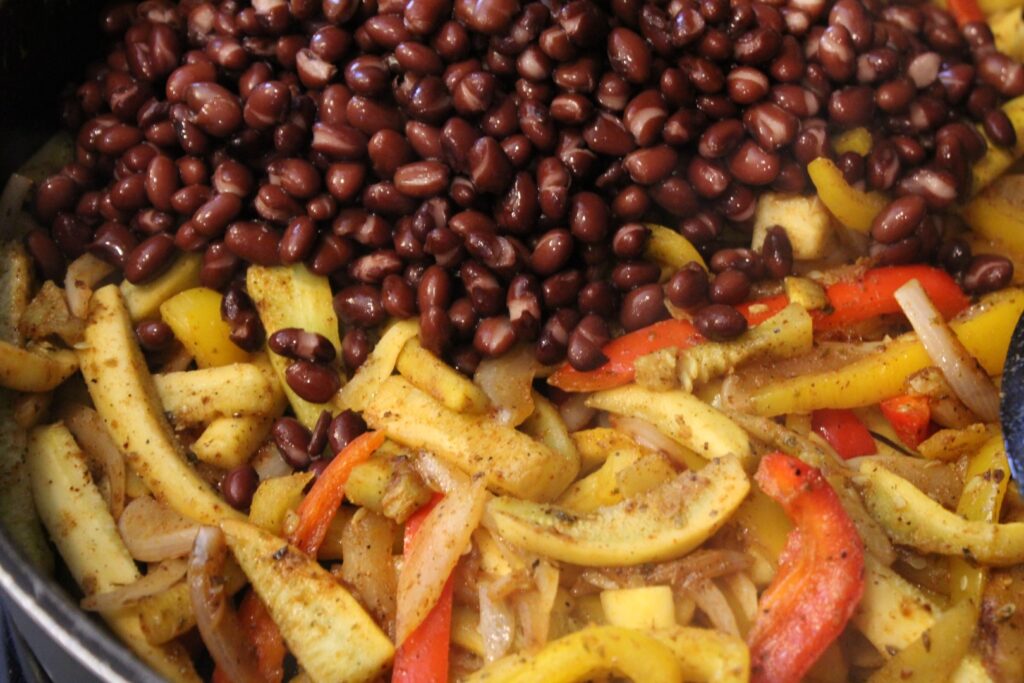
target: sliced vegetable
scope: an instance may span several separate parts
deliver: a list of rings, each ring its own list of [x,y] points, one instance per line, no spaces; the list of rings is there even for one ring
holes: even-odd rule
[[[153,380],[165,412],[175,424],[186,425],[208,423],[220,417],[236,417],[244,415],[269,415],[274,409],[274,394],[271,381],[257,365],[250,363],[239,363],[202,369],[154,375]]]
[[[66,428],[60,423],[34,429],[30,435],[27,462],[35,501],[41,519],[71,575],[87,596],[111,591],[139,580],[140,574],[120,537],[106,503],[90,476],[85,457]],[[144,661],[165,677],[173,681],[199,682],[187,652],[179,644],[151,645],[142,633],[139,613],[134,607],[102,615],[113,631]]]
[[[52,574],[54,567],[54,558],[33,499],[33,488],[29,479],[29,468],[26,461],[27,433],[14,419],[17,393],[0,388],[0,523],[15,546],[30,563],[42,574],[48,576]]]
[[[874,673],[867,681],[871,683],[930,683],[947,679],[968,651],[977,622],[977,610],[967,603],[959,603],[939,615],[934,624],[916,640]]]
[[[863,493],[866,506],[895,542],[912,547],[924,553],[936,553],[953,556],[967,556],[983,564],[998,566],[1007,566],[1024,561],[1024,522],[993,523],[967,520],[943,507],[907,481],[877,463],[865,462],[859,470],[866,483]]]
[[[119,287],[133,323],[157,317],[162,304],[175,295],[188,289],[200,286],[199,275],[202,264],[202,255],[193,253],[181,253],[166,271],[154,279],[143,284],[136,285],[124,280]]]
[[[892,426],[900,440],[905,444],[916,449],[920,443],[928,437],[930,429],[931,412],[928,399],[921,396],[903,395],[884,400],[879,405],[881,412]]]
[[[579,466],[575,453],[554,451],[523,433],[484,416],[460,414],[450,410],[400,377],[392,376],[385,381],[364,413],[364,418],[371,427],[385,432],[390,439],[412,448],[422,448],[434,453],[470,475],[482,474],[490,485],[501,491],[529,499],[551,500],[562,492],[576,476]]]
[[[750,653],[742,639],[709,629],[686,627],[677,627],[668,629],[660,629],[650,632],[654,637],[672,650],[683,669],[683,680],[711,683],[747,683],[750,671]]]
[[[961,28],[970,23],[977,22],[985,22],[987,18],[985,14],[979,6],[977,0],[947,0],[947,5],[948,9],[955,19],[957,23]]]
[[[950,386],[964,404],[985,422],[997,422],[999,418],[999,393],[991,379],[980,367],[951,329],[943,322],[937,310],[920,283],[915,278],[896,290],[895,296],[915,331],[924,348],[935,365],[941,369]]]
[[[316,557],[319,548],[326,536],[330,523],[344,499],[344,486],[353,468],[368,459],[372,454],[384,441],[384,434],[380,432],[367,432],[352,441],[331,460],[297,509],[298,521],[290,537],[291,542],[312,557]]]
[[[163,302],[160,307],[161,318],[172,330],[176,339],[182,343],[195,359],[200,369],[250,361],[250,355],[231,341],[229,325],[221,318],[220,308],[223,297],[219,292],[203,287],[196,287],[179,293]]]
[[[610,625],[639,630],[670,629],[677,626],[672,588],[667,585],[652,585],[630,588],[604,590],[600,594],[600,600],[605,617]]]
[[[812,415],[812,428],[844,459],[873,454],[877,452],[875,441],[868,429],[852,411],[847,409],[818,409]]]
[[[758,251],[762,248],[769,229],[777,226],[783,229],[790,241],[794,259],[799,260],[819,259],[825,257],[834,243],[832,219],[821,199],[813,195],[785,194],[765,191],[758,199],[754,219],[754,229],[750,247]]]
[[[448,659],[450,647],[452,625],[453,581],[449,575],[436,602],[421,622],[408,636],[396,652],[391,683],[445,683],[448,679]],[[443,499],[442,494],[435,494],[433,499],[410,517],[405,526],[404,553],[408,555],[412,552],[416,536],[429,515]]]
[[[704,260],[698,251],[688,239],[676,231],[665,226],[649,223],[645,226],[651,231],[645,244],[645,256],[650,260],[663,266],[663,271],[672,274],[691,262],[695,262],[703,269],[708,270]]]
[[[940,606],[919,588],[877,560],[870,553],[865,555],[865,584],[864,593],[852,620],[861,632],[883,656],[887,658],[909,646],[934,624],[936,616],[941,612]]]
[[[191,552],[199,526],[150,496],[141,496],[131,501],[125,508],[118,520],[118,528],[126,546],[134,559],[146,562],[158,562],[169,559],[187,556]]]
[[[223,532],[217,527],[204,526],[198,531],[188,566],[188,584],[197,627],[208,652],[219,670],[231,683],[263,683],[261,674],[257,667],[254,648],[245,638],[238,620],[238,616],[220,579],[227,556],[227,547]]]
[[[238,617],[244,636],[254,647],[256,654],[256,665],[264,683],[281,683],[284,675],[284,660],[288,651],[281,634],[265,606],[254,591],[250,591],[243,599],[239,608]]]
[[[317,683],[372,680],[390,664],[394,651],[391,641],[345,588],[325,569],[301,551],[269,533],[245,522],[225,520],[221,525],[233,554],[280,630],[289,649],[312,680]]]
[[[445,495],[424,517],[404,554],[404,561],[398,577],[396,622],[396,642],[402,645],[421,624],[436,604],[461,555],[469,548],[472,533],[479,525],[487,497],[483,479],[479,478],[468,485],[461,486]]]
[[[1024,254],[1024,214],[1021,210],[1020,202],[1024,194],[1024,176],[1016,174],[1002,176],[982,191],[963,208],[961,215],[973,232],[990,240],[995,240],[1016,254]],[[1018,10],[1016,22],[1020,24],[1020,14]]]
[[[387,329],[364,362],[342,390],[341,395],[342,404],[347,408],[359,411],[364,410],[396,367],[398,359],[407,343],[418,336],[419,330],[418,323],[414,320],[406,320],[395,323]]]
[[[870,405],[904,393],[904,384],[911,375],[934,363],[914,334],[899,337],[881,350],[835,370],[804,375],[772,383],[757,390],[749,397],[752,411],[762,415],[777,415],[793,413],[807,413],[820,408],[852,408]],[[953,321],[950,326],[956,335],[987,372],[997,375],[1001,370],[1014,326],[1024,309],[1024,292],[1017,289],[1007,289],[985,298],[970,317]]]
[[[525,345],[500,357],[481,361],[474,375],[474,383],[482,389],[493,409],[493,417],[498,423],[515,427],[524,422],[534,411],[532,383],[539,366],[535,358],[532,347]]]
[[[856,189],[847,183],[841,171],[834,162],[826,157],[818,157],[808,164],[807,170],[818,196],[835,218],[846,227],[861,233],[868,233],[874,218],[888,203],[887,197],[877,192],[866,192]]]
[[[839,635],[852,615],[864,591],[864,566],[863,545],[855,527],[832,488],[817,469],[787,455],[775,453],[763,457],[755,477],[762,490],[782,505],[795,525],[788,538],[779,562],[779,572],[759,601],[759,614],[748,637],[751,650],[752,677],[753,681],[786,682],[799,680]]]
[[[77,359],[72,351],[54,348],[46,344],[35,345],[29,348],[23,348],[0,340],[0,386],[23,392],[43,392],[53,390],[78,369]]]
[[[519,654],[511,655],[486,666],[465,679],[465,683],[532,683],[538,681],[549,683],[581,683],[608,672],[614,672],[631,680],[649,683],[678,683],[683,677],[682,668],[672,649],[655,638],[635,630],[611,626],[590,626],[552,642],[535,655]]]
[[[981,159],[973,164],[971,175],[973,180],[972,192],[976,193],[1001,176],[1024,154],[1024,96],[1020,96],[1004,103],[1001,108],[1009,118],[1016,133],[1017,143],[1011,147],[1002,147],[989,141],[985,154]],[[1018,0],[1007,0],[1011,7],[1002,5],[1006,0],[980,0],[980,4],[986,12],[995,11],[989,6],[1001,6],[1007,10],[1019,6]],[[979,132],[984,133],[979,125]]]
[[[596,393],[588,399],[588,405],[614,414],[641,418],[652,422],[667,436],[708,459],[729,455],[745,460],[751,457],[749,438],[745,432],[724,414],[691,394],[683,391],[654,392],[635,385]]]
[[[228,506],[218,494],[191,469],[167,422],[144,358],[137,344],[133,326],[117,286],[109,285],[95,292],[85,335],[85,346],[79,352],[82,372],[91,397],[112,438],[125,455],[129,464],[156,496],[180,514],[201,523],[214,523],[223,517],[241,519],[241,514]]]
[[[545,557],[586,566],[626,566],[677,558],[696,547],[721,527],[743,500],[749,490],[749,482],[738,459],[730,456],[712,460],[699,472],[688,471],[652,490],[611,506],[600,508],[588,514],[578,514],[553,505],[544,505],[507,497],[499,497],[489,501],[486,518],[495,532],[508,542]]]
[[[398,372],[416,387],[428,393],[448,408],[457,412],[482,414],[489,408],[489,401],[486,394],[474,383],[422,347],[417,339],[410,339],[404,346],[397,359],[396,368]]]

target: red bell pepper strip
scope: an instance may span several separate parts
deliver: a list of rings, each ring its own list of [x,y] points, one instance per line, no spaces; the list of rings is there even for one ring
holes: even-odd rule
[[[901,310],[893,295],[896,289],[912,279],[918,279],[940,311],[947,319],[967,307],[969,301],[957,284],[946,272],[929,266],[914,265],[888,267],[869,270],[858,281],[834,283],[825,289],[830,302],[829,310],[811,312],[816,332],[835,330],[885,314],[899,313]],[[549,384],[565,391],[586,392],[608,389],[627,384],[635,378],[634,363],[637,357],[668,347],[686,348],[705,340],[688,321],[666,320],[614,339],[602,349],[609,361],[593,371],[579,372],[566,363],[548,378]],[[745,303],[738,308],[751,326],[759,324],[789,304],[786,295],[777,295]]]
[[[986,22],[986,16],[976,0],[949,0],[948,5],[948,9],[957,21],[958,26],[963,27],[968,24],[976,22]]]
[[[777,574],[759,601],[757,618],[748,636],[751,656],[752,682],[757,683],[795,683],[801,679],[831,643],[841,634],[861,598],[864,588],[863,544],[853,523],[845,511],[836,493],[818,470],[789,455],[774,453],[762,458],[755,479],[765,493],[780,504],[794,524],[780,558]]]
[[[453,580],[450,575],[437,602],[419,626],[405,640],[396,651],[391,683],[446,683],[448,679],[449,659],[453,597]],[[408,554],[418,530],[430,512],[444,497],[440,494],[435,494],[431,501],[414,513],[406,523],[403,543],[404,552]]]
[[[297,508],[298,522],[289,539],[291,543],[311,557],[315,557],[326,535],[330,524],[344,499],[344,487],[353,468],[364,461],[385,441],[384,432],[366,432],[351,442],[330,462]]]
[[[876,444],[870,432],[857,416],[849,409],[821,409],[812,412],[812,428],[844,459],[873,454],[877,452]]]
[[[924,265],[911,265],[878,268],[867,271],[862,278],[855,281],[834,283],[826,288],[831,310],[813,312],[815,331],[825,331],[838,329],[883,315],[901,313],[901,309],[894,296],[894,292],[912,279],[917,279],[946,319],[951,318],[969,305],[969,299],[949,274],[940,269]]]
[[[929,401],[926,397],[920,396],[902,395],[883,400],[879,405],[882,413],[892,426],[897,435],[903,443],[910,447],[915,448],[929,436],[931,424],[931,414]]]
[[[238,612],[239,622],[245,637],[252,645],[257,657],[257,668],[266,683],[281,683],[284,676],[284,661],[287,653],[287,649],[280,631],[262,602],[254,591],[249,591],[242,600]],[[217,667],[212,678],[213,683],[232,683],[222,669]]]

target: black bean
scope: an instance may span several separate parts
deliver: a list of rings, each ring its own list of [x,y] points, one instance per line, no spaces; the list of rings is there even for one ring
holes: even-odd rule
[[[1003,110],[999,109],[992,109],[984,116],[984,128],[986,133],[993,142],[1002,147],[1012,147],[1016,145],[1017,139],[1017,135],[1014,127],[1009,118]]]
[[[285,378],[288,385],[299,397],[314,403],[324,403],[330,400],[340,387],[340,379],[336,370],[326,365],[314,363],[304,360],[294,362],[287,367],[285,373]]]
[[[623,297],[619,318],[622,325],[628,332],[645,327],[666,318],[669,314],[664,304],[664,294],[660,285],[656,284],[649,284],[632,290]]]
[[[330,340],[318,333],[297,328],[286,328],[276,331],[267,339],[268,346],[273,352],[295,360],[303,359],[312,362],[328,363],[334,360],[336,356],[336,350]]]
[[[711,304],[698,311],[693,319],[695,327],[704,336],[714,341],[726,341],[736,338],[746,331],[748,325],[746,319],[732,306],[721,304]]]
[[[981,254],[973,257],[963,276],[963,285],[965,290],[972,294],[978,295],[998,290],[1008,286],[1012,279],[1014,268],[1013,263],[1005,257],[992,254]]]
[[[364,420],[358,413],[347,409],[340,413],[331,421],[328,432],[328,439],[331,450],[335,455],[342,450],[356,438],[366,432],[367,426]]]
[[[307,453],[311,458],[320,456],[324,450],[328,442],[328,436],[330,425],[332,421],[332,415],[328,410],[322,410],[311,432],[309,444],[307,448]]]
[[[366,284],[348,286],[334,296],[333,303],[334,308],[342,324],[363,327],[373,327],[379,325],[385,321],[387,314],[383,307],[379,290],[374,286]]]
[[[604,319],[595,314],[589,314],[583,318],[569,335],[567,351],[568,360],[574,369],[581,371],[587,371],[595,369],[608,361],[607,356],[602,352],[602,348],[611,339],[607,324]]]
[[[297,419],[290,417],[281,417],[274,422],[271,433],[274,442],[286,462],[295,469],[301,469],[307,467],[310,461],[309,446],[311,437],[309,432]]]
[[[876,241],[886,244],[894,243],[910,235],[924,219],[927,212],[927,202],[918,195],[906,195],[890,202],[875,218],[871,227],[871,234]]]
[[[234,508],[240,510],[248,509],[252,501],[253,496],[259,483],[258,475],[253,467],[246,464],[237,467],[226,473],[220,484],[220,490],[226,502]]]
[[[735,305],[745,301],[749,294],[751,284],[749,276],[740,270],[728,269],[719,273],[710,284],[709,291],[709,298],[714,303]]]
[[[772,226],[767,231],[762,248],[762,259],[766,269],[773,278],[781,279],[791,274],[793,264],[793,252],[792,245],[787,232],[780,226]]]
[[[355,328],[347,331],[342,339],[342,360],[348,372],[352,374],[364,363],[370,352],[371,348],[368,336],[363,329]]]

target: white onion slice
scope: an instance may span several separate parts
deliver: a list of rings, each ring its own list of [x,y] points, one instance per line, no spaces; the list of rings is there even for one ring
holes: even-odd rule
[[[146,575],[131,583],[108,592],[91,595],[81,600],[81,607],[86,611],[109,612],[116,611],[137,604],[140,600],[165,591],[180,581],[186,575],[187,565],[185,559],[174,559],[156,565]]]
[[[534,405],[532,397],[532,384],[537,371],[538,365],[530,349],[524,346],[499,358],[481,361],[473,379],[489,398],[496,411],[496,419],[503,424],[517,426],[527,419],[534,411]]]
[[[504,656],[511,647],[515,633],[515,614],[503,598],[493,598],[491,594],[491,582],[482,580],[479,585],[479,608],[480,616],[479,629],[484,647],[484,659],[488,664]]]
[[[559,411],[566,428],[570,433],[578,431],[586,427],[593,419],[597,412],[597,410],[586,405],[586,401],[591,395],[587,393],[580,393],[578,394],[572,394],[558,406]]]
[[[65,279],[65,295],[71,314],[80,319],[85,319],[88,314],[89,305],[95,286],[114,271],[114,267],[90,254],[85,253],[73,261],[67,268]]]
[[[124,510],[118,521],[118,527],[125,544],[133,558],[147,562],[155,562],[188,555],[192,549],[199,527],[170,508],[160,503],[150,496],[143,496],[132,501]]]
[[[398,581],[396,623],[396,643],[401,644],[412,631],[416,629],[436,603],[448,579],[463,553],[469,548],[472,533],[479,525],[487,497],[484,479],[480,477],[467,486],[446,495],[426,517],[404,559]]]
[[[102,469],[106,484],[107,502],[114,520],[120,519],[125,506],[126,468],[124,456],[110,436],[106,426],[96,411],[80,404],[71,404],[62,411],[63,421],[87,456]]]
[[[269,442],[259,448],[251,460],[251,464],[257,473],[260,481],[288,475],[293,472],[293,468],[284,460],[275,444]]]
[[[223,570],[227,555],[227,545],[222,531],[216,527],[203,526],[198,532],[188,565],[187,578],[192,605],[200,635],[214,661],[232,683],[264,683],[264,679],[257,668],[255,653],[243,636],[239,620],[230,603],[230,594],[226,591],[223,579]]]
[[[613,415],[610,420],[613,427],[629,435],[641,446],[664,453],[674,462],[685,466],[690,457],[683,446],[664,434],[653,424],[640,418]]]
[[[413,462],[413,467],[428,486],[433,489],[447,494],[459,490],[466,490],[470,483],[470,477],[442,460],[431,452],[421,451]]]
[[[991,379],[970,354],[943,319],[917,279],[913,279],[898,289],[894,295],[914,329],[931,359],[942,372],[950,386],[964,404],[985,422],[999,422],[999,393]]]

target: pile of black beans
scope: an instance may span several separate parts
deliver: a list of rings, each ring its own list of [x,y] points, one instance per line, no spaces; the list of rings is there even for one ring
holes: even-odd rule
[[[43,227],[26,240],[43,276],[60,280],[66,262],[87,251],[117,266],[132,283],[158,277],[179,250],[203,253],[202,283],[232,295],[232,330],[241,346],[259,344],[265,336],[242,299],[246,264],[304,264],[330,279],[344,333],[340,355],[351,371],[371,350],[375,331],[389,316],[420,319],[422,344],[464,372],[522,342],[533,343],[540,361],[591,369],[604,361],[599,347],[619,328],[634,330],[667,317],[666,301],[693,310],[699,329],[712,338],[731,339],[746,327],[736,309],[758,280],[782,277],[792,270],[792,250],[785,231],[775,228],[759,253],[746,248],[757,198],[764,191],[809,192],[806,164],[818,156],[832,156],[850,184],[902,197],[873,228],[871,254],[880,263],[939,261],[977,292],[1008,282],[1010,263],[998,257],[974,257],[939,213],[966,194],[973,163],[987,148],[976,124],[998,145],[1014,145],[1016,134],[999,104],[1024,92],[1024,66],[998,52],[984,23],[959,28],[948,13],[932,5],[864,0],[543,0],[267,0],[210,2],[150,0],[113,6],[101,18],[113,46],[70,97],[63,116],[76,137],[75,161],[39,186],[34,207]],[[670,225],[694,243],[708,260],[713,276],[691,266],[659,285],[660,268],[645,258],[646,220]],[[303,331],[271,331],[270,342],[293,356],[297,373],[314,374],[328,360],[310,357]],[[833,154],[833,135],[860,125],[872,131],[870,153]]]

